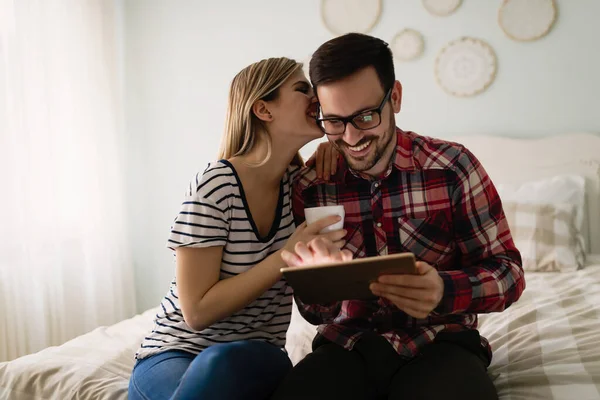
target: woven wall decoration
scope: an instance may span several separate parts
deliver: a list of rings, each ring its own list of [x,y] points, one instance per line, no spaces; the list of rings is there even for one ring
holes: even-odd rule
[[[510,38],[517,41],[531,41],[536,40],[544,36],[550,31],[556,20],[557,14],[556,6],[554,0],[504,0],[499,10],[498,23],[506,35]]]
[[[452,95],[460,97],[472,96],[482,92],[494,81],[496,75],[497,65],[497,59],[494,51],[488,44],[481,40],[476,38],[464,37],[449,43],[443,48],[440,51],[435,62],[435,74],[438,84],[447,92]]]
[[[382,4],[381,0],[321,0],[321,14],[324,25],[333,35],[341,35],[350,32],[368,33],[377,23],[380,17],[382,8]]]

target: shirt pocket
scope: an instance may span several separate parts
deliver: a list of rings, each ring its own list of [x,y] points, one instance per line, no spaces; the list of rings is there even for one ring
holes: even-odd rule
[[[414,253],[417,259],[425,261],[432,265],[436,265],[442,263],[448,255],[452,253],[453,245],[452,236],[449,227],[449,225],[443,213],[436,213],[420,218],[413,218],[409,216],[402,216],[398,217],[398,228],[400,244],[404,251]]]

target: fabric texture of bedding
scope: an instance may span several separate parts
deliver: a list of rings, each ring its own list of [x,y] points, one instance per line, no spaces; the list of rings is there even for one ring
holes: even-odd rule
[[[480,333],[491,340],[494,355],[489,371],[501,399],[541,399],[600,399],[600,264],[579,271],[564,273],[525,273],[527,287],[520,300],[503,313],[480,315]]]
[[[58,347],[51,347],[34,354],[28,355],[9,362],[0,364],[0,400],[30,400],[55,399],[60,400],[83,399],[114,400],[127,399],[127,390],[129,377],[134,364],[134,356],[144,336],[153,327],[153,319],[159,309],[152,309],[141,314],[108,327],[101,327],[87,334],[78,337]]]
[[[555,273],[551,272],[526,272],[527,287],[520,300],[504,312],[480,316],[480,332],[490,340],[494,353],[489,372],[497,388],[500,400],[571,399],[586,400],[600,399],[600,261],[579,271]],[[156,309],[151,309],[142,314],[109,327],[100,328],[70,341],[59,347],[54,347],[0,365],[0,399],[22,400],[59,399],[126,399],[129,376],[134,363],[134,354],[145,333],[151,328]],[[315,328],[304,321],[294,309],[286,347],[293,362],[297,362],[309,352]]]

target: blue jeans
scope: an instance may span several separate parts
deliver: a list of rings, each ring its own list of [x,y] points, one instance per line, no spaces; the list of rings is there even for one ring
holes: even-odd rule
[[[130,379],[128,395],[130,400],[176,400],[199,399],[208,400],[267,399],[277,387],[281,381],[292,368],[292,364],[286,354],[279,348],[269,343],[258,341],[239,341],[211,346],[198,355],[178,350],[166,351],[138,361],[134,368]]]

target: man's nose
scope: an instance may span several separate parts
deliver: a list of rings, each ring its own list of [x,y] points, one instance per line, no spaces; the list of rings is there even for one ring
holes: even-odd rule
[[[363,131],[356,128],[350,123],[346,124],[346,129],[343,136],[343,139],[346,144],[350,146],[354,146],[362,139],[364,135]]]

